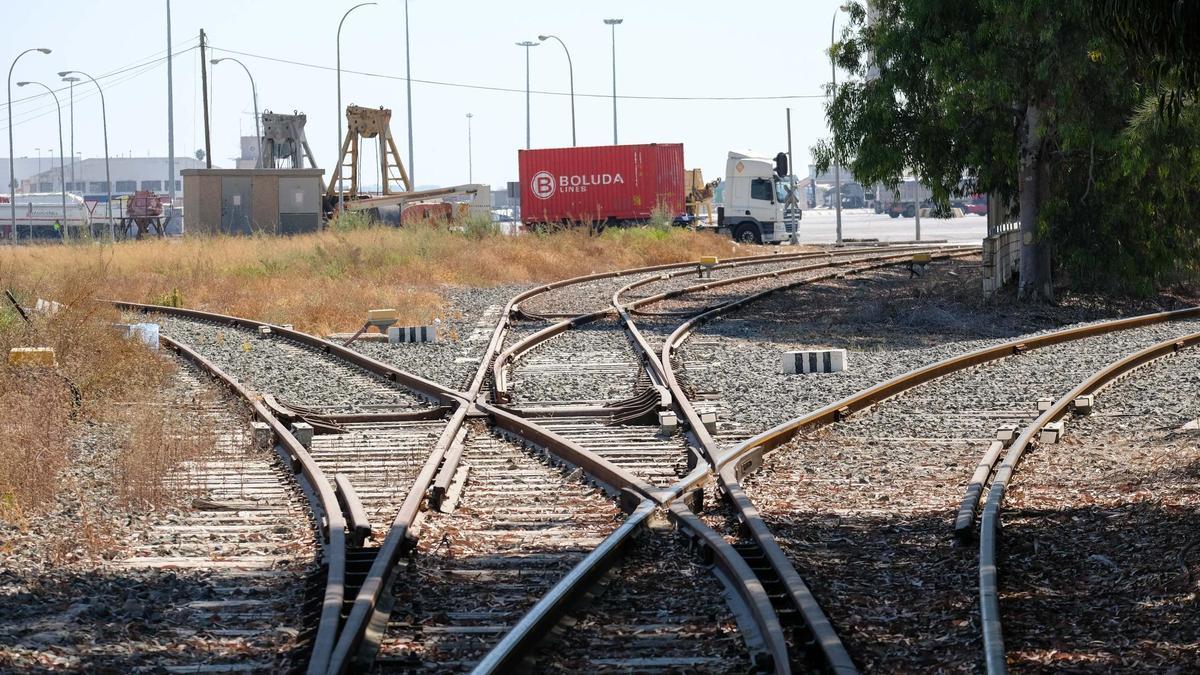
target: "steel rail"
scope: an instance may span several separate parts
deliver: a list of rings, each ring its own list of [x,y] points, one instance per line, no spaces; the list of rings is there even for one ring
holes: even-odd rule
[[[824,265],[811,265],[721,281],[722,285],[772,276],[776,277],[819,270],[829,267],[840,268],[833,271],[782,284],[726,302],[693,316],[679,325],[665,340],[660,354],[656,355],[644,337],[635,343],[635,348],[650,355],[675,397],[679,411],[694,433],[714,472],[719,472],[722,464],[716,454],[719,446],[704,427],[699,414],[684,395],[671,365],[671,356],[676,348],[696,328],[720,315],[778,292],[804,285],[899,264],[910,258],[913,250],[900,254],[893,254],[856,261],[831,261]],[[621,305],[623,311],[680,295],[679,291],[671,291]],[[964,249],[929,250],[934,260],[973,253],[976,249]],[[627,312],[624,316],[627,326],[633,323]],[[708,288],[715,287],[715,282],[704,286]],[[613,302],[620,302],[616,293]],[[640,338],[640,332],[633,334]]]
[[[676,379],[670,360],[672,350],[697,326],[719,315],[783,290],[836,277],[897,264],[910,260],[914,251],[873,257],[859,261],[830,260],[823,264],[804,266],[728,279],[687,289],[710,288],[770,277],[776,277],[834,267],[838,270],[776,286],[723,303],[694,316],[679,326],[665,341],[661,356],[655,355],[627,310],[683,294],[676,291],[662,293],[625,304],[620,303],[620,296],[628,287],[616,291],[612,299],[637,349],[659,372],[672,392],[676,409],[687,422],[690,430],[711,468],[698,467],[675,488],[680,491],[688,489],[699,480],[705,480],[710,470],[715,470],[720,489],[728,498],[743,525],[782,583],[820,655],[806,654],[809,660],[821,661],[821,668],[840,673],[856,673],[857,669],[829,620],[774,538],[734,476],[717,470],[716,454],[719,446],[704,426],[698,414]],[[929,251],[935,259],[967,254],[968,250],[950,249],[942,252]],[[783,640],[781,627],[777,640]]]
[[[641,530],[657,506],[652,500],[643,500],[618,529],[609,535],[579,563],[561,579],[505,634],[497,645],[488,652],[472,671],[475,675],[518,672],[522,670],[522,661],[541,640],[544,635],[548,634],[578,599],[620,560],[621,554],[635,534]]]
[[[1060,418],[1071,408],[1078,397],[1097,392],[1118,377],[1159,359],[1175,354],[1200,342],[1200,332],[1166,340],[1137,351],[1113,362],[1097,371],[1057,400],[1023,430],[1010,446],[998,468],[989,489],[981,521],[979,552],[979,597],[986,669],[989,675],[1003,675],[1007,670],[999,603],[997,552],[1000,512],[1005,493],[1024,453],[1038,433],[1048,424]]]
[[[619,496],[622,509],[637,517],[643,510],[668,509],[671,520],[708,554],[707,558],[723,573],[717,577],[745,607],[754,623],[742,626],[748,643],[753,639],[761,642],[775,672],[784,675],[791,672],[786,642],[770,600],[760,581],[746,562],[718,533],[693,514],[689,508],[678,500],[678,491],[654,487],[575,443],[539,426],[520,416],[481,401],[477,405],[491,415],[493,425],[583,469],[611,494]],[[488,654],[474,673],[508,672],[536,647],[570,606],[584,596],[593,582],[605,574],[619,559],[617,555],[635,530],[621,527],[558,582]]]
[[[456,406],[467,403],[465,397],[459,392],[435,382],[401,370],[331,341],[297,330],[265,322],[200,310],[121,301],[110,301],[116,308],[133,311],[171,315],[217,323],[222,323],[245,329],[269,328],[272,333],[287,339],[316,349],[359,367],[369,372],[401,385],[419,395],[442,405]]]
[[[1049,346],[1118,331],[1172,321],[1200,317],[1200,307],[1188,308],[1096,323],[1027,337],[976,350],[921,367],[866,388],[819,409],[775,426],[733,446],[716,457],[718,469],[733,465],[739,477],[756,468],[766,454],[791,440],[799,431],[829,425],[919,385],[955,372],[1010,356]]]
[[[254,394],[213,363],[185,344],[161,334],[158,339],[165,346],[193,363],[226,386],[231,392],[251,406],[257,418],[269,426],[278,444],[276,450],[302,481],[307,481],[308,485],[304,491],[309,497],[314,522],[320,530],[326,571],[325,587],[319,621],[314,636],[309,662],[309,672],[323,672],[333,650],[337,636],[345,591],[346,551],[346,522],[332,485],[306,449]]]
[[[417,534],[413,526],[428,491],[436,501],[451,482],[462,454],[461,444],[455,444],[468,414],[477,414],[480,410],[474,402],[479,398],[493,359],[502,344],[512,317],[516,314],[521,302],[558,288],[598,279],[620,276],[624,270],[583,276],[551,283],[516,294],[506,305],[487,345],[479,367],[466,392],[451,392],[456,399],[468,402],[455,410],[403,504],[382,545],[345,622],[328,669],[332,673],[346,672],[356,660],[360,664],[371,662],[378,650],[380,638],[391,610],[379,605],[384,591],[394,585],[396,574],[396,563],[407,548],[415,544]],[[549,434],[547,450],[572,450],[563,440]],[[619,477],[616,471],[605,472],[605,463],[602,459],[592,468],[617,483]],[[679,263],[641,269],[651,271],[694,265],[694,263]],[[493,410],[492,419],[504,419],[506,412]],[[527,429],[541,429],[533,425],[525,424]],[[592,454],[575,447],[587,455]]]
[[[500,353],[492,367],[494,398],[498,403],[509,403],[506,371],[511,363],[537,345],[568,330],[597,321],[614,314],[615,308],[611,305],[595,312],[579,315],[572,315],[517,342]],[[619,273],[609,273],[576,278],[576,283],[636,274],[649,274],[656,271],[677,270],[669,274],[658,276],[647,276],[622,288],[618,294],[634,288],[695,272],[698,267],[696,261],[662,266],[655,266],[625,270]],[[850,249],[835,252],[821,251],[736,258],[714,265],[711,269],[735,268],[740,266],[814,258],[831,258],[844,255],[865,254],[879,249],[878,248]],[[538,294],[570,285],[560,282],[534,289]],[[529,298],[515,299],[506,310],[506,315],[517,310],[520,302]],[[528,318],[543,319],[551,316],[558,318],[563,315],[540,315],[522,314]]]

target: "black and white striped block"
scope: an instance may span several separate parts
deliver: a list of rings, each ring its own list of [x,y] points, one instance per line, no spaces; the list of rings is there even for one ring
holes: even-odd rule
[[[828,350],[808,350],[783,353],[781,357],[781,366],[783,374],[835,373],[847,369],[847,355],[845,349],[830,349]]]
[[[397,326],[392,326],[387,329],[388,339],[389,343],[393,344],[404,343],[420,343],[427,342],[432,343],[437,342],[437,325],[426,325],[424,326],[411,326],[407,327]]]

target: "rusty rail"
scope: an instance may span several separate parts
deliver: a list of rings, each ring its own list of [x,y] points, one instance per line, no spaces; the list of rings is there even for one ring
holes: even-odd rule
[[[1171,321],[1200,317],[1200,306],[1178,310],[1137,316],[1070,328],[1016,340],[966,353],[925,366],[864,389],[815,411],[780,424],[754,436],[721,453],[717,458],[717,466],[722,469],[732,464],[737,466],[739,475],[753,469],[762,456],[791,440],[799,431],[831,424],[898,394],[924,383],[967,368],[1039,348],[1122,330]]]
[[[179,316],[199,320],[225,324],[247,329],[269,328],[273,334],[313,348],[359,367],[369,372],[401,385],[419,395],[444,406],[456,406],[466,403],[461,393],[432,381],[398,369],[343,346],[316,336],[289,328],[260,321],[199,310],[120,301],[109,301],[118,309]]]
[[[320,617],[314,636],[310,660],[309,672],[323,672],[330,659],[337,635],[345,590],[346,550],[346,522],[332,486],[305,448],[256,396],[214,364],[189,347],[169,337],[160,335],[160,342],[207,372],[252,407],[257,418],[268,425],[278,442],[277,451],[300,478],[308,483],[305,493],[316,500],[310,502],[314,521],[321,531],[326,570],[326,581]]]
[[[1200,343],[1200,333],[1192,333],[1185,336],[1166,340],[1128,355],[1102,368],[1061,397],[1024,429],[1011,445],[997,469],[989,490],[981,521],[979,553],[979,578],[980,612],[984,642],[985,664],[989,675],[1001,675],[1007,672],[999,604],[997,553],[1000,511],[1005,493],[1021,458],[1033,439],[1046,425],[1062,417],[1080,396],[1095,393],[1118,377],[1156,360],[1175,354],[1184,349]]]
[[[821,668],[840,673],[858,672],[836,632],[809,589],[777,543],[739,483],[740,476],[731,471],[720,471],[717,460],[718,444],[704,426],[699,415],[680,387],[671,365],[670,356],[677,345],[698,326],[719,315],[783,290],[843,275],[899,264],[911,259],[913,249],[900,253],[888,253],[860,261],[827,260],[824,264],[809,265],[721,280],[646,297],[627,304],[620,303],[620,296],[635,285],[627,286],[615,292],[612,301],[629,331],[635,347],[659,372],[672,392],[677,412],[685,419],[705,458],[716,473],[719,486],[730,502],[750,537],[776,574],[812,639],[816,654],[807,654],[808,660],[819,662]],[[783,276],[829,268],[839,268],[834,271],[783,284],[720,304],[692,317],[680,325],[665,341],[661,355],[655,355],[630,316],[630,310],[691,292],[764,278]],[[708,471],[699,467],[675,487],[680,493],[707,478]],[[936,259],[975,253],[975,248],[930,250]],[[780,627],[777,639],[784,640]]]

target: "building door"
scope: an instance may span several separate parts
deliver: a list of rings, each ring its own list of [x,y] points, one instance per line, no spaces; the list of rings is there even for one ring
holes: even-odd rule
[[[247,176],[235,176],[233,177],[222,177],[221,232],[228,234],[251,234],[251,178]]]

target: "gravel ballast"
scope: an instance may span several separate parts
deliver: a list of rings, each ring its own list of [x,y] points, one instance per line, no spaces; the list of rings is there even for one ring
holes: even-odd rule
[[[253,447],[246,413],[237,402],[224,398],[207,377],[182,364],[162,402],[172,417],[216,439],[212,447],[170,472],[163,484],[170,492],[154,508],[123,500],[114,468],[120,450],[112,445],[113,431],[97,427],[78,442],[78,456],[62,477],[53,510],[22,525],[0,531],[4,562],[0,575],[0,671],[7,672],[203,672],[285,671],[304,662],[300,640],[305,577],[313,570],[318,550],[303,496],[291,481],[291,473],[269,449]],[[263,558],[275,560],[263,570]]]
[[[694,392],[711,394],[730,402],[732,418],[719,420],[721,427],[748,436],[834,402],[874,384],[931,363],[1020,337],[1124,314],[1137,314],[1177,307],[1131,306],[1126,307],[1096,306],[1079,303],[1056,308],[1038,306],[1013,308],[978,300],[978,263],[970,260],[931,263],[925,277],[912,279],[907,269],[890,268],[840,280],[820,282],[772,294],[699,327],[676,352],[672,361],[677,374]],[[846,348],[849,368],[841,373],[798,375],[782,374],[781,355],[788,350]]]
[[[1060,672],[1066,668],[1130,673],[1200,671],[1200,613],[1197,606],[1200,589],[1200,429],[1187,426],[1200,416],[1200,354],[1194,348],[1143,367],[1099,392],[1092,415],[1067,417],[1065,437],[1056,445],[1038,447],[1025,455],[1006,493],[999,553],[1001,605],[1005,642],[1011,665],[1024,671]]]
[[[945,376],[831,427],[793,442],[767,460],[762,470],[745,480],[747,492],[829,615],[856,661],[867,671],[924,670],[935,667],[947,671],[976,669],[981,648],[976,605],[977,560],[974,547],[955,547],[952,530],[953,515],[971,474],[997,425],[1003,422],[1025,423],[1037,416],[1037,398],[1061,396],[1089,374],[1121,356],[1164,339],[1200,330],[1200,320],[1141,328],[1049,347]]]
[[[164,334],[185,343],[250,389],[274,395],[281,402],[333,411],[362,411],[383,407],[404,409],[426,407],[426,403],[410,391],[329,355],[282,338],[260,338],[256,332],[200,321],[165,315],[154,317]]]

